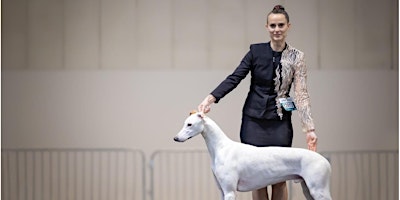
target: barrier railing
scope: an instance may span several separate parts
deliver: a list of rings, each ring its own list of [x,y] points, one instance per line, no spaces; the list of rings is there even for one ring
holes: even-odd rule
[[[144,153],[140,150],[118,149],[2,149],[1,164],[2,173],[1,198],[8,200],[50,200],[54,199],[63,200],[105,200],[146,199],[146,166]],[[360,200],[377,199],[394,200],[399,198],[398,161],[398,151],[348,151],[344,152],[321,152],[330,161],[332,168],[331,191],[333,199],[345,199]],[[219,199],[220,195],[210,168],[210,160],[207,150],[162,150],[154,152],[151,156],[149,168],[150,176],[149,194],[151,200],[210,199]],[[303,200],[300,184],[294,184],[289,180],[289,199]],[[238,192],[238,200],[251,199],[251,192],[244,193]]]
[[[145,157],[141,150],[117,149],[2,149],[1,164],[2,174],[1,195],[1,199],[10,200],[67,200],[71,199],[78,200],[136,200],[140,199],[145,200]]]
[[[330,162],[332,167],[331,190],[333,199],[348,199],[357,200],[378,199],[393,200],[398,199],[398,151],[351,151],[346,152],[321,152]],[[210,162],[207,150],[166,150],[153,153],[150,160],[150,199],[153,200],[214,199],[219,199],[220,195],[213,177],[210,167]],[[294,199],[299,200],[304,199],[300,185],[288,181],[289,199]],[[238,199],[251,199],[251,192],[242,193],[237,192]]]
[[[345,151],[341,152],[323,152],[322,154],[330,161],[332,169],[331,188],[331,192],[334,199],[368,200],[376,199],[395,200],[399,199],[398,164],[398,151]]]
[[[207,150],[165,150],[161,151],[157,151],[153,153],[150,159],[150,200],[185,200],[189,199],[193,200],[216,199],[220,199],[220,193],[215,182],[213,175],[210,168],[210,158]],[[238,193],[238,199],[251,199],[251,193]]]

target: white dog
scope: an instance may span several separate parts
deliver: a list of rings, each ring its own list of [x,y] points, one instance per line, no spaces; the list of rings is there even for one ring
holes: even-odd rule
[[[222,200],[234,200],[236,197],[235,191],[246,192],[262,188],[274,184],[288,180],[299,179],[303,179],[302,184],[303,192],[308,200],[331,200],[330,191],[330,178],[331,168],[329,163],[324,157],[317,153],[309,150],[298,148],[276,147],[257,147],[233,141],[227,137],[215,122],[201,113],[196,113],[189,116],[185,121],[183,128],[173,139],[178,142],[183,142],[201,133],[206,143],[211,159],[211,167],[222,195]]]

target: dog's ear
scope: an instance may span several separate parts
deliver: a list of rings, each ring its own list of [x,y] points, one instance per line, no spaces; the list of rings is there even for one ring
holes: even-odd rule
[[[192,110],[189,115],[189,116],[193,114],[197,113],[197,110]]]
[[[199,115],[197,116],[201,118],[204,119],[205,115],[203,112],[200,112],[196,115]]]

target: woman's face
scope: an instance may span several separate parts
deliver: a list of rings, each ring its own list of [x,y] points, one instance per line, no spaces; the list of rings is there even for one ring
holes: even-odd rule
[[[277,14],[271,13],[268,17],[267,23],[266,26],[267,30],[269,31],[271,40],[277,42],[285,42],[285,41],[290,25],[287,21],[284,14]]]

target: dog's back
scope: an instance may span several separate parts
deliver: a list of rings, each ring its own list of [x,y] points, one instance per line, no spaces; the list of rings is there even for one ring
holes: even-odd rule
[[[318,153],[305,149],[298,148],[278,147],[256,147],[239,143],[235,143],[233,148],[225,148],[221,154],[225,158],[222,160],[230,163],[223,163],[220,160],[213,164],[217,166],[229,166],[232,168],[223,170],[232,170],[237,172],[240,178],[239,180],[238,191],[248,191],[263,187],[288,180],[299,179],[305,179],[306,182],[318,182],[322,178],[329,180],[331,169],[329,162],[322,156]],[[316,175],[318,180],[312,180]]]

